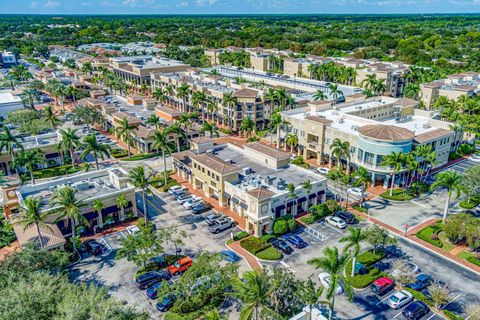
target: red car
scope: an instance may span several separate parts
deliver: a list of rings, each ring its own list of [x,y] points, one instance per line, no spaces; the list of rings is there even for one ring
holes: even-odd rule
[[[177,261],[173,264],[168,267],[167,269],[171,275],[172,275],[176,276],[185,271],[191,266],[193,262],[191,258],[190,257],[186,257]]]
[[[372,291],[378,295],[382,295],[390,291],[395,285],[395,281],[387,277],[383,277],[378,279],[372,283],[371,287],[370,287]]]

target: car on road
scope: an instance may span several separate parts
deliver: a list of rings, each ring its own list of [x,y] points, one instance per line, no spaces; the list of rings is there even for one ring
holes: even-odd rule
[[[327,291],[331,284],[330,277],[331,276],[327,273],[320,273],[318,276],[321,283]],[[343,288],[340,283],[338,283],[336,288],[335,289],[335,294],[339,294],[343,293]]]
[[[223,257],[223,258],[225,261],[234,263],[240,261],[241,259],[236,253],[230,250],[225,250],[220,252]]]
[[[390,278],[386,277],[382,277],[374,281],[370,287],[371,291],[378,295],[383,295],[393,289],[395,285],[395,281]]]
[[[176,261],[174,264],[170,265],[167,269],[170,274],[176,276],[185,271],[194,263],[190,257],[186,257]]]
[[[208,226],[207,229],[212,233],[216,234],[226,230],[235,226],[235,223],[231,218],[227,217],[221,217]]]
[[[154,284],[163,280],[170,280],[170,276],[167,272],[163,271],[149,271],[137,277],[135,281],[137,289],[143,290],[153,285]]]
[[[473,162],[478,163],[480,163],[480,154],[475,154],[471,156],[468,159]]]
[[[430,275],[424,274],[423,273],[418,275],[415,278],[415,282],[405,285],[406,288],[409,288],[417,291],[421,291],[425,289],[430,286],[433,280],[433,279]]]
[[[192,198],[187,201],[186,201],[183,203],[183,207],[186,209],[191,209],[191,207],[195,206],[204,202],[203,201],[200,197],[192,197]]]
[[[271,239],[270,242],[274,248],[275,248],[285,254],[290,254],[294,251],[293,248],[289,245],[283,240],[278,238],[273,238],[275,239]]]
[[[95,256],[102,254],[103,246],[98,242],[95,240],[91,239],[83,242],[84,245],[89,253]]]
[[[325,222],[333,226],[341,229],[345,229],[347,227],[347,223],[342,219],[336,216],[328,216],[325,218]]]
[[[289,233],[284,235],[283,238],[285,240],[296,248],[302,249],[303,248],[307,247],[308,245],[302,238],[297,235]]]
[[[178,186],[173,186],[168,189],[168,193],[172,195],[173,195],[173,193],[178,191],[183,190],[184,192],[185,188],[181,186],[176,185]]]
[[[157,310],[161,312],[165,312],[169,310],[174,304],[176,300],[176,298],[174,295],[170,295],[168,296],[163,298],[161,301],[157,302],[156,307]]]
[[[191,207],[191,210],[193,214],[198,214],[211,210],[212,206],[211,204],[204,202],[201,203]]]
[[[410,304],[404,309],[403,308],[402,314],[405,319],[412,320],[418,320],[429,313],[430,311],[429,307],[423,302],[421,301],[414,301],[414,302]]]
[[[137,227],[139,226],[134,225],[133,226],[129,226],[125,228],[126,232],[130,235],[134,235],[141,232],[141,230]]]
[[[327,175],[331,169],[322,167],[320,167],[316,169],[317,173],[319,173],[323,175]]]
[[[393,270],[391,274],[394,278],[397,278],[403,274],[415,274],[420,273],[420,268],[415,264],[411,262],[405,261],[405,266],[401,268]]]
[[[412,301],[413,301],[413,295],[409,292],[405,290],[400,290],[402,291],[398,291],[392,295],[387,299],[387,304],[393,309],[399,309],[406,305]]]
[[[366,196],[366,194],[363,190],[362,188],[358,187],[353,187],[355,188],[351,188],[347,189],[347,192],[351,194],[362,198]]]
[[[343,220],[348,224],[355,224],[357,221],[355,215],[347,211],[339,211],[335,213],[335,215]]]
[[[220,218],[224,216],[217,212],[213,212],[215,213],[210,214],[204,218],[206,222],[208,226]]]

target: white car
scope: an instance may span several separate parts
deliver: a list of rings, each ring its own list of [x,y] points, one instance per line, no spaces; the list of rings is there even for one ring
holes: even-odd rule
[[[317,172],[323,175],[327,175],[331,169],[322,167],[320,167],[316,169]]]
[[[198,197],[194,197],[183,203],[183,207],[186,209],[190,209],[194,206],[203,202],[204,201],[200,198]]]
[[[342,219],[338,217],[334,216],[327,216],[325,220],[327,223],[333,226],[341,229],[345,229],[347,227],[347,223]]]
[[[134,235],[141,232],[141,230],[135,225],[131,226],[129,226],[125,229],[128,234],[130,235]]]
[[[173,186],[168,189],[168,193],[171,194],[172,194],[177,191],[184,190],[185,188],[181,186],[177,185],[178,186]]]
[[[346,191],[351,194],[362,198],[366,196],[366,194],[363,190],[362,188],[356,187],[354,188],[350,188]]]
[[[405,290],[401,290],[390,296],[387,300],[387,304],[393,309],[399,309],[401,308],[412,301],[413,301],[413,295],[409,292]]]
[[[475,154],[471,156],[468,159],[471,161],[478,163],[480,163],[480,154]]]
[[[325,288],[326,289],[328,289],[330,286],[330,275],[327,273],[320,273],[318,276],[320,281]],[[335,290],[335,294],[339,294],[343,293],[343,288],[339,282]]]
[[[180,204],[185,205],[185,203],[190,202],[195,202],[202,199],[201,198],[201,197],[193,195],[192,195],[188,198],[184,199],[180,201],[178,201]]]

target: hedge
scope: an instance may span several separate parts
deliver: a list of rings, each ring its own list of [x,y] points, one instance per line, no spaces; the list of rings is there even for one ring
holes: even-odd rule
[[[389,276],[385,273],[376,268],[369,268],[368,273],[363,275],[357,274],[353,277],[351,277],[352,268],[353,260],[350,260],[347,264],[345,268],[345,272],[347,281],[353,288],[360,289],[364,288],[368,286],[372,283],[379,278]]]
[[[477,258],[473,256],[470,256],[466,258],[467,261],[476,265],[480,267],[480,259]]]
[[[166,185],[162,187],[162,191],[165,192],[167,192],[169,188],[173,187],[174,186],[179,185],[179,183],[175,180],[171,179],[173,180],[168,181]]]
[[[268,247],[268,248],[261,251],[257,252],[256,256],[260,259],[265,260],[278,260],[282,258],[282,255],[276,248],[272,247]]]
[[[437,224],[429,226],[428,226],[417,233],[416,232],[416,237],[433,245],[440,248],[444,246],[443,245],[442,241],[437,238],[438,239],[432,239],[432,236],[435,234],[439,235],[438,234],[441,230],[441,226]]]
[[[236,241],[243,239],[249,236],[250,234],[248,232],[244,231],[240,232],[239,232],[234,235],[233,240]]]
[[[360,212],[367,213],[368,210],[366,208],[362,207],[361,207],[358,205],[352,205],[352,208]]]
[[[35,178],[37,179],[48,178],[57,176],[61,176],[67,174],[71,174],[79,172],[82,168],[77,165],[74,169],[71,164],[66,164],[68,165],[57,166],[49,168],[34,171],[33,173]]]
[[[448,320],[463,320],[466,319],[456,314],[451,311],[447,310],[443,310],[444,315],[446,316]]]
[[[403,288],[403,289],[409,292],[413,295],[414,299],[417,300],[421,301],[428,305],[432,307],[434,305],[432,300],[421,292],[419,291],[417,291],[407,287]]]
[[[474,208],[479,204],[473,201],[470,201],[470,202],[466,200],[464,200],[459,203],[459,206],[464,209],[472,209]]]
[[[285,216],[275,219],[273,227],[273,233],[276,235],[282,235],[288,232],[289,232],[293,231],[297,229],[297,223],[293,217],[292,215],[285,215]]]
[[[139,154],[133,155],[130,157],[126,157],[119,159],[122,161],[136,161],[143,160],[155,157],[161,155],[158,153],[149,153],[145,154]]]
[[[385,256],[385,252],[381,251],[375,252],[375,253],[371,250],[360,253],[357,257],[357,261],[368,267],[383,259]]]
[[[390,190],[388,190],[380,195],[380,197],[381,197],[388,200],[403,201],[407,201],[413,199],[413,196],[403,190],[398,189],[394,189],[396,190],[393,190],[392,196],[390,196]]]
[[[299,219],[306,225],[312,224],[318,220],[313,214],[309,214],[309,215],[304,216]]]
[[[240,243],[241,247],[254,255],[258,254],[257,253],[270,247],[271,245],[264,240],[265,239],[254,237],[250,237],[240,241]]]

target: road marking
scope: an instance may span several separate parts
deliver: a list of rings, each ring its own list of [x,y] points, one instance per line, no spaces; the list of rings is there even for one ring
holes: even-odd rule
[[[402,312],[400,312],[393,317],[394,319],[398,317],[398,316],[402,314]],[[428,319],[427,318],[427,320],[428,320]]]
[[[426,205],[422,204],[419,203],[413,200],[411,200],[411,202],[417,205],[426,208],[424,207],[428,207]]]
[[[432,311],[432,315],[427,319],[425,320],[429,320],[438,315],[436,313]]]
[[[382,300],[376,303],[376,305],[378,305],[386,300],[395,294],[396,292],[386,297]]]
[[[469,317],[470,319],[473,315],[477,314],[480,310],[480,308],[477,309],[473,312],[467,317],[466,316],[465,320],[469,320]]]
[[[458,294],[457,296],[452,299],[452,300],[442,307],[440,309],[444,310],[442,309],[444,309],[450,304],[455,301],[460,297],[462,296],[462,294]]]
[[[339,233],[343,233],[335,227],[332,226],[327,223],[324,223],[324,226],[326,226],[334,230]]]
[[[119,231],[119,232],[124,238],[128,238],[127,237],[124,233],[123,231]]]

